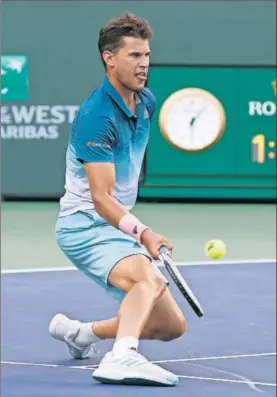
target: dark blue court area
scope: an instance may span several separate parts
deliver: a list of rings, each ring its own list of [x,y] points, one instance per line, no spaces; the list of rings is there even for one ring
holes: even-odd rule
[[[148,397],[254,397],[259,395],[276,396],[276,263],[252,263],[248,264],[237,264],[186,266],[180,267],[182,273],[199,299],[205,311],[205,316],[199,319],[173,285],[169,286],[186,316],[188,323],[188,331],[183,337],[172,342],[164,342],[142,341],[140,351],[152,361],[156,361],[180,376],[180,383],[176,388],[121,386],[111,386],[97,384],[91,377],[92,370],[111,346],[113,341],[104,341],[97,345],[102,353],[94,360],[78,361],[70,359],[66,346],[50,337],[48,330],[49,321],[55,313],[60,312],[84,321],[97,320],[114,316],[117,308],[117,302],[108,296],[90,280],[77,271],[62,271],[6,274],[2,275],[2,397],[102,397],[110,395],[114,397],[129,397],[131,393],[135,396]]]

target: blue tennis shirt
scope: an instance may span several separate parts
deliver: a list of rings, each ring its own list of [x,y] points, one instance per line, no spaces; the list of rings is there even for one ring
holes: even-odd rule
[[[115,171],[115,181],[114,196],[126,209],[131,209],[136,202],[139,176],[145,151],[149,138],[151,119],[155,110],[156,102],[155,98],[149,89],[145,88],[136,94],[136,112],[132,113],[106,76],[102,83],[81,106],[72,125],[66,156],[66,172],[65,193],[60,202],[60,216],[65,216],[81,210],[86,210],[94,208],[87,176],[84,167],[84,162],[107,162],[114,163]]]

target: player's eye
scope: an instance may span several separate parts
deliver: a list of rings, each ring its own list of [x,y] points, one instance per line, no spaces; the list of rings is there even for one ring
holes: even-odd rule
[[[137,58],[141,56],[141,53],[135,52],[130,54],[133,58]]]

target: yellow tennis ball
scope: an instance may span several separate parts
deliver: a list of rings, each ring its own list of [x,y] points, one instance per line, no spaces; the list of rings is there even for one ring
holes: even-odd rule
[[[207,256],[211,259],[220,259],[224,257],[226,253],[226,246],[224,242],[220,240],[218,240],[214,239],[216,240],[211,240],[206,243],[205,248],[205,252]]]

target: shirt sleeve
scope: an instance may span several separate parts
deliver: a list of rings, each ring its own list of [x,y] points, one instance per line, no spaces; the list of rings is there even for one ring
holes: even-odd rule
[[[76,151],[77,159],[82,162],[114,162],[113,148],[115,141],[115,129],[111,119],[104,117],[91,117],[91,115],[85,115],[81,120],[77,120],[74,131],[74,146]]]
[[[151,89],[145,88],[144,91],[144,93],[146,97],[146,104],[150,119],[152,119],[152,117],[156,109],[156,99],[154,95],[150,90]]]

